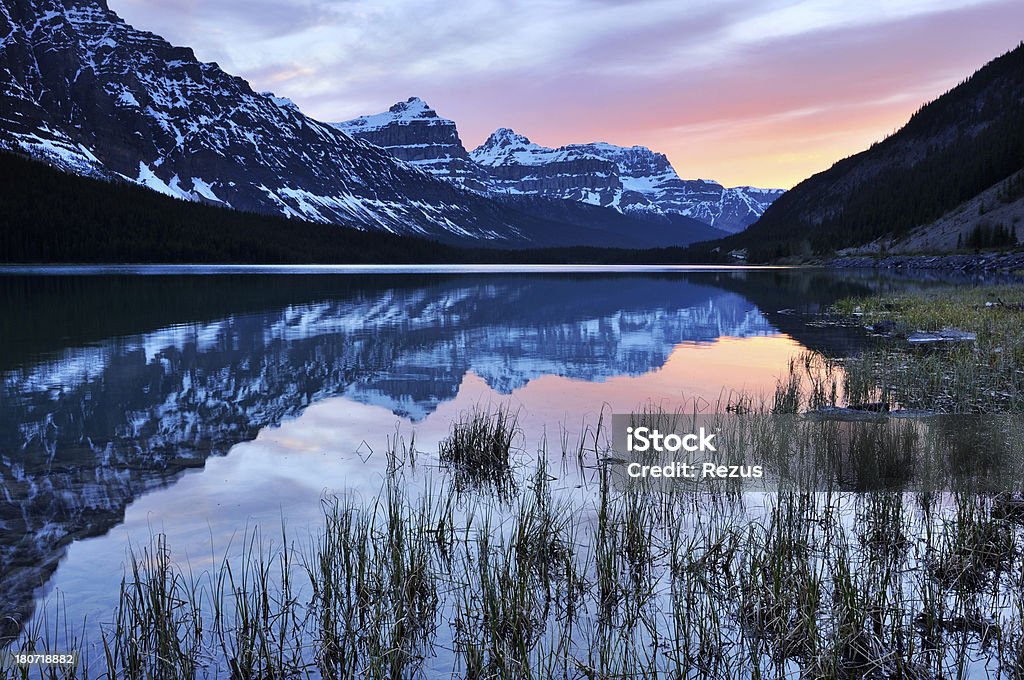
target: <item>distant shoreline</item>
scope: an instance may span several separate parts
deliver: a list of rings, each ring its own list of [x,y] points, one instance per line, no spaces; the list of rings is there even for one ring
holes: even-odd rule
[[[616,262],[614,257],[560,262],[555,258],[522,256],[532,252],[524,249],[518,262],[515,257],[506,262],[482,261],[367,263],[296,263],[122,262],[46,262],[0,263],[0,275],[207,275],[230,274],[310,275],[406,274],[595,273],[649,273],[739,271],[806,269],[866,269],[979,272],[1019,272],[1024,276],[1024,252],[932,255],[848,256],[810,262],[722,263],[659,262],[655,257],[649,262]]]
[[[826,267],[844,269],[868,269],[947,270],[970,271],[1024,271],[1024,251],[999,253],[954,254],[934,255],[901,255],[873,256],[867,255],[838,257],[821,263]]]
[[[230,263],[218,264],[196,263],[171,264],[161,263],[116,263],[100,264],[78,263],[33,263],[29,264],[0,264],[0,275],[174,275],[241,274],[312,275],[323,274],[461,274],[524,273],[617,273],[702,272],[799,269],[808,267],[797,265],[652,264],[501,264],[493,263],[407,264],[244,264]]]

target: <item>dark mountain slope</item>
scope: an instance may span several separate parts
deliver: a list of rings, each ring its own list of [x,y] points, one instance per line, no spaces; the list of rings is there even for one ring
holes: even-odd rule
[[[902,129],[865,151],[838,162],[829,169],[802,182],[773,203],[761,218],[744,232],[714,245],[723,249],[748,248],[753,261],[809,251],[825,253],[844,247],[861,245],[878,238],[898,236],[934,220],[1024,167],[1024,43],[989,63],[964,82],[919,110]]]
[[[498,206],[524,223],[530,222],[537,241],[559,245],[542,249],[461,248],[418,237],[397,235],[248,212],[175,199],[125,181],[106,181],[67,173],[21,155],[0,151],[0,262],[13,263],[268,263],[291,264],[314,263],[623,263],[672,263],[684,256],[681,248],[664,248],[651,251],[588,247],[566,247],[576,238],[609,243],[623,240],[622,233],[602,234],[594,229],[526,215],[514,207]]]
[[[7,152],[0,152],[0,262],[243,262],[264,263],[397,262],[452,262],[459,250],[422,239],[251,213],[174,199],[127,182],[109,182],[62,172],[45,164]]]

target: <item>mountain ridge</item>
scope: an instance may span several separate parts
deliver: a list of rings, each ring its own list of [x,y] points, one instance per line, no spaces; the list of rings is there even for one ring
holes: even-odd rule
[[[639,145],[625,147],[603,142],[568,144],[555,148],[542,146],[510,128],[500,127],[475,149],[467,151],[460,140],[455,121],[442,117],[420,97],[410,97],[385,111],[334,124],[339,130],[384,148],[401,159],[456,184],[491,197],[529,195],[608,208],[639,219],[665,223],[690,218],[727,233],[740,231],[758,218],[783,190],[748,187],[727,188],[711,180],[682,180],[665,155]]]
[[[377,146],[303,114],[289,99],[254,91],[245,80],[225,72],[215,63],[199,62],[190,48],[174,46],[156,35],[131,27],[99,0],[9,0],[0,10],[0,148],[26,153],[73,174],[137,184],[178,199],[227,207],[247,213],[277,215],[311,222],[423,237],[452,244],[509,248],[554,246],[639,247],[684,245],[695,240],[684,229],[649,229],[635,245],[629,232],[602,225],[560,224],[542,214],[526,212],[439,178]]]
[[[382,148],[403,161],[462,187],[481,193],[486,193],[486,179],[480,169],[473,164],[459,136],[454,122],[441,117],[422,100],[417,97],[410,97],[407,101],[395,103],[386,113],[364,116],[342,123],[334,123],[334,127],[353,137],[362,139]]]

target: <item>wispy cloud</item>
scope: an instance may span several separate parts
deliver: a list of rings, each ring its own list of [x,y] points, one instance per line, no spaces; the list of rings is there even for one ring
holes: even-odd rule
[[[683,175],[717,177],[729,183],[787,186],[893,130],[915,109],[1023,38],[1024,4],[1016,0],[870,0],[854,3],[843,0],[722,0],[712,3],[671,0],[480,0],[464,3],[428,0],[109,0],[111,7],[138,26],[162,34],[249,79],[256,89],[272,89],[295,100],[308,113],[324,120],[340,120],[380,110],[415,94],[458,122],[463,139],[472,147],[497,126],[513,127],[542,143],[555,144],[602,139],[619,143],[642,143],[666,152]]]

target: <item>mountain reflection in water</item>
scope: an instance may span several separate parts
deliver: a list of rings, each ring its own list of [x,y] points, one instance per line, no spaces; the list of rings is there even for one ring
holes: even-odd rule
[[[802,346],[845,353],[860,340],[847,331],[809,326],[799,311],[815,311],[840,296],[868,292],[864,283],[823,274],[775,271],[641,275],[305,276],[0,276],[0,491],[0,619],[9,622],[0,635],[13,635],[31,613],[36,589],[47,583],[71,542],[107,532],[123,520],[127,506],[146,492],[172,483],[180,474],[331,396],[382,409],[417,424],[465,391],[517,394],[534,424],[545,425],[544,415],[577,419],[581,411],[597,412],[604,403],[627,410],[645,400],[700,395],[712,398],[726,388],[769,388],[789,357]],[[361,432],[363,439],[382,438],[387,432]],[[692,354],[714,346],[717,353]]]

